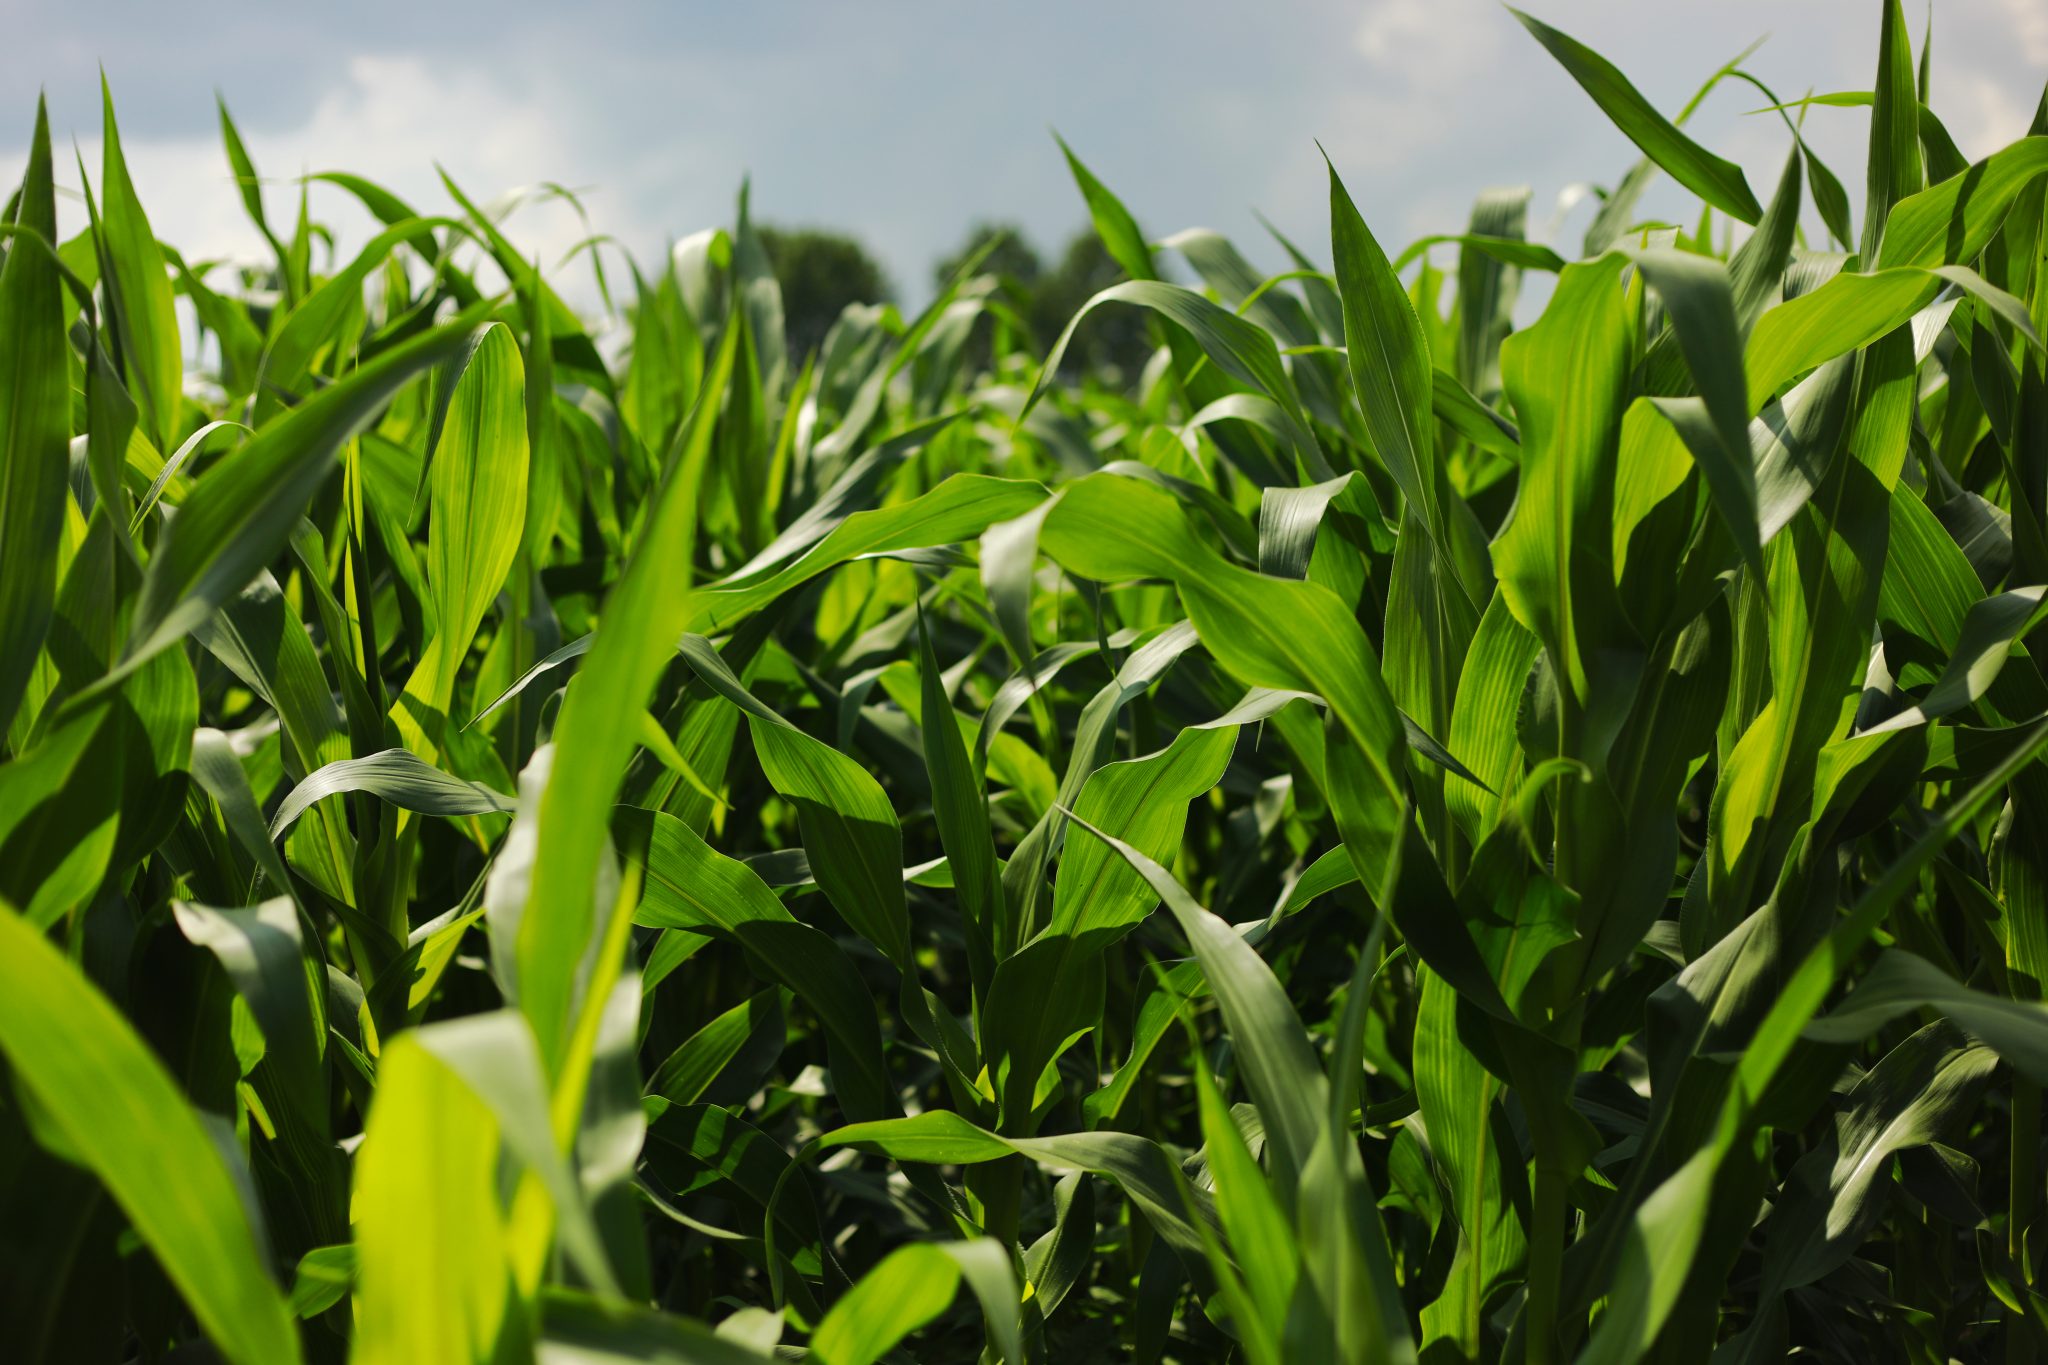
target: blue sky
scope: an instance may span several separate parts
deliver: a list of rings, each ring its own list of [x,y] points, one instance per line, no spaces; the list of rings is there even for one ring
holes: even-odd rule
[[[1491,184],[1531,184],[1533,233],[1546,237],[1560,194],[1579,181],[1613,182],[1634,154],[1575,85],[1494,0],[1266,0],[1256,5],[1051,0],[1034,6],[925,2],[600,3],[161,3],[0,0],[0,180],[16,175],[39,86],[48,92],[55,131],[98,174],[97,70],[103,64],[115,91],[131,166],[158,234],[196,257],[261,254],[233,192],[214,121],[213,90],[224,93],[283,214],[298,172],[347,168],[389,185],[429,213],[446,209],[433,161],[481,197],[551,180],[585,190],[593,224],[645,259],[699,227],[728,222],[739,178],[752,173],[757,215],[773,222],[841,226],[868,241],[909,303],[926,296],[931,265],[977,218],[1018,221],[1048,253],[1084,216],[1049,131],[1056,127],[1158,238],[1190,225],[1222,230],[1262,263],[1278,260],[1251,211],[1258,208],[1318,257],[1326,253],[1327,209],[1316,139],[1327,147],[1371,224],[1388,245],[1460,226],[1474,193]],[[1598,47],[1664,109],[1675,110],[1704,75],[1758,37],[1772,35],[1748,65],[1783,94],[1870,87],[1878,0],[1718,0],[1714,3],[1526,0],[1532,12]],[[2048,5],[2039,0],[1946,0],[1933,11],[1934,103],[1967,155],[1980,156],[2023,132],[2048,67]],[[1751,90],[1730,86],[1700,111],[1691,131],[1746,167],[1761,196],[1775,182],[1786,135]],[[1862,181],[1863,110],[1820,108],[1809,119],[1811,140],[1856,194]],[[523,248],[551,258],[584,233],[560,206],[522,210],[510,227]],[[329,189],[314,208],[359,241],[361,223]],[[1575,243],[1590,210],[1582,203],[1554,235]]]

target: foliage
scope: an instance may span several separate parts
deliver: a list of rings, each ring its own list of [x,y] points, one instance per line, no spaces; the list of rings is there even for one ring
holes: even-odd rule
[[[1525,239],[1526,191],[1483,194],[1466,231],[1389,255],[1332,169],[1329,248],[1268,279],[1214,232],[1153,239],[1070,151],[1099,254],[1050,328],[971,255],[918,317],[856,303],[811,347],[748,209],[636,275],[623,339],[585,322],[461,187],[430,217],[357,176],[316,175],[285,217],[222,111],[229,167],[276,262],[253,276],[188,260],[157,240],[128,179],[111,100],[85,231],[60,242],[43,116],[0,244],[0,1327],[7,1360],[437,1361],[1621,1361],[2038,1359],[2042,1348],[2041,1086],[2048,1081],[2048,683],[2041,666],[2048,607],[2048,103],[2025,138],[1967,165],[1943,131],[1897,0],[1884,0],[1873,88],[1828,99],[1867,109],[1872,138],[1862,223],[1787,111],[1784,174],[1760,196],[1574,38],[1522,22],[1645,154],[1608,191],[1576,260]],[[386,226],[351,260],[326,259],[309,191],[354,198]],[[1637,197],[1660,172],[1711,204],[1691,230],[1640,222]],[[1112,377],[1090,343],[1121,319],[1148,354]],[[1534,324],[1514,326],[1519,282],[1556,275]]]
[[[973,227],[958,251],[942,259],[934,269],[935,286],[943,288],[963,266],[979,257],[978,272],[992,280],[1028,331],[1021,344],[1033,349],[1042,348],[1096,294],[1125,277],[1092,226],[1072,233],[1050,269],[1016,225],[983,223]],[[1155,349],[1142,314],[1113,312],[1101,317],[1075,339],[1064,358],[1063,374],[1072,381],[1096,376],[1113,385],[1136,378]],[[986,344],[973,354],[977,365],[988,365],[988,349]]]
[[[787,336],[793,356],[798,362],[821,344],[826,334],[848,305],[886,303],[891,292],[881,267],[854,236],[815,228],[782,229],[764,224],[758,232],[782,292]]]

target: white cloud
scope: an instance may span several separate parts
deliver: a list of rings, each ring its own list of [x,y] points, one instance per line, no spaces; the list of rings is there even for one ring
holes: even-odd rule
[[[1246,206],[1255,204],[1316,256],[1326,253],[1327,207],[1319,138],[1383,241],[1457,229],[1481,188],[1531,183],[1539,233],[1560,188],[1580,179],[1610,184],[1639,154],[1496,0],[1274,0],[1254,28],[1194,22],[1164,0],[1047,0],[1031,23],[1000,23],[986,7],[826,6],[646,7],[633,24],[605,23],[529,0],[502,0],[502,21],[469,31],[466,20],[417,4],[404,27],[370,21],[393,0],[355,0],[353,10],[307,11],[223,0],[242,20],[200,37],[171,22],[118,22],[91,1],[42,8],[0,53],[0,85],[50,84],[63,172],[70,124],[96,132],[95,63],[112,71],[134,172],[156,229],[191,254],[261,255],[262,245],[243,217],[206,105],[209,86],[224,87],[264,174],[273,216],[290,222],[297,173],[338,167],[372,177],[431,213],[452,207],[432,170],[435,157],[481,199],[547,179],[585,188],[594,228],[654,261],[668,238],[731,219],[734,189],[750,168],[761,220],[838,227],[866,240],[912,305],[923,299],[930,266],[978,218],[1017,219],[1049,254],[1085,214],[1045,129],[1054,125],[1156,235],[1198,222],[1228,233],[1260,264],[1279,264]],[[1838,4],[1724,0],[1712,6],[1625,6],[1610,0],[1538,0],[1528,8],[1600,49],[1661,109],[1675,111],[1706,73],[1766,29],[1776,35],[1747,65],[1782,93],[1867,88],[1875,49],[1874,11],[1845,26]],[[2048,62],[2048,7],[2039,0],[1999,0],[1936,10],[1935,103],[1966,153],[1979,157],[2021,132]],[[1774,118],[1744,116],[1761,98],[1733,87],[1712,96],[1687,131],[1740,164],[1763,195],[1782,167],[1786,134]],[[1866,115],[1819,108],[1807,121],[1812,143],[1859,198]],[[509,226],[514,241],[550,263],[585,231],[563,205],[524,208]],[[340,191],[315,187],[314,212],[358,244],[369,226]],[[1687,197],[1662,177],[1644,212],[1696,214]],[[581,266],[564,280],[579,307],[593,301]],[[19,141],[0,149],[0,177],[21,165]],[[1571,243],[1589,210],[1582,206],[1564,230]],[[96,138],[84,151],[97,177]],[[0,140],[24,131],[0,120]]]
[[[1404,78],[1409,84],[1455,81],[1456,76],[1484,65],[1499,48],[1502,29],[1496,7],[1476,0],[1375,0],[1367,9],[1354,34],[1357,49],[1375,69]]]
[[[549,111],[551,100],[545,94],[517,95],[489,74],[398,52],[349,57],[342,78],[296,127],[241,127],[252,159],[265,180],[265,208],[273,229],[286,236],[295,220],[300,175],[342,169],[368,176],[427,215],[456,210],[434,167],[437,160],[473,200],[486,206],[510,191],[551,181],[576,189],[591,172],[587,151]],[[131,175],[155,233],[190,259],[265,260],[269,250],[244,213],[218,136],[156,137],[130,123],[121,139]],[[587,233],[572,209],[558,202],[524,206],[506,229],[517,245],[551,267]],[[317,183],[311,189],[315,219],[335,227],[343,256],[360,246],[377,225],[343,190]],[[637,245],[645,233],[626,205],[603,203],[602,227]],[[98,136],[81,140],[80,149],[98,192],[101,150]],[[83,224],[83,202],[71,197],[62,210],[66,233]],[[60,157],[60,184],[76,188],[75,162]],[[580,270],[567,277],[572,290],[588,277]]]
[[[1353,162],[1371,168],[1414,168],[1421,158],[1468,132],[1467,120],[1459,117],[1460,93],[1484,89],[1488,73],[1497,65],[1503,38],[1498,8],[1486,0],[1373,0],[1353,33],[1354,47],[1364,69],[1351,68],[1342,81],[1336,107],[1336,136]]]
[[[2031,106],[2023,102],[2013,89],[1984,81],[1972,81],[1952,91],[1939,109],[1952,136],[1965,156],[1975,159],[1986,156],[2025,135],[2032,112]]]
[[[2037,69],[2048,68],[2048,6],[2044,6],[2037,0],[2002,0],[2006,18],[2011,25],[2013,39],[2028,63]]]

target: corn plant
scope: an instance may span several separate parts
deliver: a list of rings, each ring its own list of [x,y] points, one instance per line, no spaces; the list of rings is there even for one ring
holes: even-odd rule
[[[61,237],[45,116],[0,227],[0,1351],[16,1362],[1042,1362],[2039,1360],[2043,1355],[2042,1085],[2048,1084],[2048,556],[2048,99],[2021,140],[1968,163],[1931,107],[1929,47],[1884,0],[1872,88],[1786,102],[1735,59],[1669,118],[1589,46],[1511,13],[1642,153],[1606,191],[1575,255],[1529,240],[1527,190],[1486,190],[1465,228],[1388,253],[1333,167],[1326,248],[1276,238],[1277,276],[1213,231],[1154,238],[1063,143],[1084,208],[1125,277],[1044,338],[972,256],[922,312],[850,307],[814,352],[791,353],[778,284],[748,211],[627,270],[599,238],[545,267],[518,246],[520,200],[485,206],[452,181],[431,213],[352,173],[266,182],[222,107],[224,156],[269,261],[189,261],[154,235],[128,175],[110,92],[81,232]],[[1763,99],[1786,156],[1763,196],[1682,127],[1705,98]],[[1862,214],[1801,132],[1814,103],[1859,109],[1871,128]],[[1077,373],[1064,356],[1105,309],[1144,319],[1155,354],[1139,376]],[[312,207],[346,200],[382,227],[346,258]],[[1641,196],[1662,175],[1700,204],[1691,226],[1646,220]],[[561,291],[588,271],[602,308],[580,316]]]

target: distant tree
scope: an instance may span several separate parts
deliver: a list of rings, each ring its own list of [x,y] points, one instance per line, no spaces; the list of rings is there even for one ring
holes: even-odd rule
[[[793,359],[799,362],[818,346],[848,304],[885,302],[891,295],[889,284],[879,264],[856,238],[842,233],[808,228],[790,229],[762,226],[757,231],[782,290],[786,337]]]
[[[934,290],[942,290],[967,260],[992,242],[993,246],[980,268],[982,273],[995,275],[1018,297],[1025,298],[1040,279],[1043,269],[1042,261],[1020,227],[1012,223],[980,222],[972,227],[961,247],[938,262],[933,271]]]
[[[964,262],[994,239],[999,238],[980,268],[980,273],[997,276],[1012,305],[1032,329],[1032,345],[1043,353],[1091,296],[1126,277],[1091,228],[1080,229],[1071,237],[1056,264],[1048,268],[1021,229],[1013,224],[982,222],[972,227],[961,247],[939,260],[934,267],[934,287],[942,290]],[[1142,311],[1112,306],[1090,316],[1071,343],[1061,366],[1067,373],[1102,372],[1113,366],[1125,379],[1134,379],[1153,350]]]
[[[1029,320],[1042,345],[1048,347],[1093,295],[1127,278],[1091,228],[1078,230],[1069,240],[1058,264],[1041,276],[1032,292]],[[1075,335],[1061,365],[1069,373],[1098,372],[1113,366],[1125,380],[1134,380],[1153,351],[1143,310],[1128,306],[1110,306],[1091,314]]]

